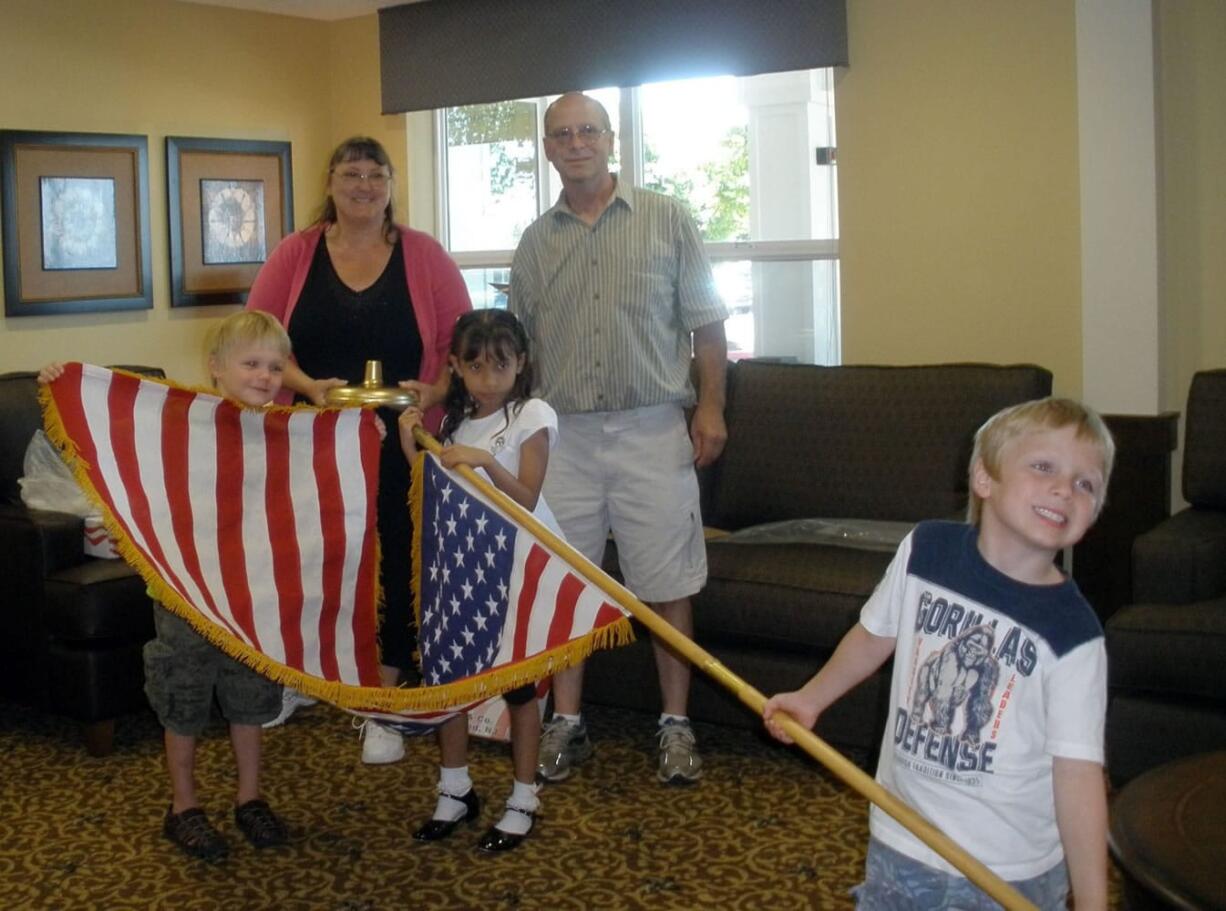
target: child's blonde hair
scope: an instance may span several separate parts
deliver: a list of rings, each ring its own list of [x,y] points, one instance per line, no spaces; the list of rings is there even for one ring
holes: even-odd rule
[[[976,433],[969,467],[970,489],[967,520],[972,524],[979,524],[983,500],[974,491],[973,475],[976,465],[981,462],[990,477],[998,480],[1003,450],[1008,444],[1026,434],[1043,430],[1057,430],[1071,426],[1075,428],[1077,439],[1088,441],[1100,448],[1102,459],[1102,486],[1098,492],[1094,515],[1096,519],[1104,504],[1115,455],[1114,440],[1101,417],[1091,408],[1077,401],[1065,398],[1048,397],[1027,402],[1004,409],[988,419]]]
[[[291,342],[281,323],[267,312],[255,310],[243,310],[228,317],[210,330],[206,338],[205,353],[206,372],[210,377],[210,382],[215,382],[212,364],[222,362],[234,348],[240,345],[262,344],[275,349],[284,357],[288,358],[292,350]]]

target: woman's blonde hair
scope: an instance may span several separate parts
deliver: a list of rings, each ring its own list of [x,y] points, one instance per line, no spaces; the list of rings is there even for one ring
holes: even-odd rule
[[[236,346],[243,345],[263,344],[273,348],[284,357],[291,357],[292,346],[288,335],[279,321],[267,312],[256,310],[243,310],[228,317],[211,328],[206,337],[205,352],[206,373],[213,378],[212,363],[223,361]]]
[[[1097,412],[1080,402],[1065,398],[1048,397],[1019,404],[1000,411],[983,424],[976,433],[968,471],[970,495],[967,520],[972,524],[978,524],[982,510],[982,499],[974,492],[974,473],[976,465],[982,463],[990,478],[999,479],[1002,454],[1009,443],[1026,434],[1044,430],[1057,430],[1071,426],[1075,428],[1077,439],[1091,442],[1100,449],[1102,460],[1102,484],[1096,504],[1095,517],[1101,512],[1114,462],[1115,444],[1110,432]]]

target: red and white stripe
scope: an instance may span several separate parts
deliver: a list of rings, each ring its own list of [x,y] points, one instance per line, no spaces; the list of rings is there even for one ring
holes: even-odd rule
[[[161,579],[187,604],[244,644],[279,663],[309,675],[353,685],[379,685],[375,637],[374,518],[379,442],[372,416],[360,411],[299,412],[247,410],[226,399],[74,363],[50,388],[66,432],[80,453],[94,486],[129,539]]]
[[[509,598],[509,612],[492,668],[511,663],[550,650],[616,621],[623,616],[622,611],[609,603],[604,592],[578,577],[566,562],[549,551],[527,531],[521,528],[517,535]]]

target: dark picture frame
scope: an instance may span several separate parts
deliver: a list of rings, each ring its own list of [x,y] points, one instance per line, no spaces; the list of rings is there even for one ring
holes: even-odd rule
[[[0,222],[3,228],[3,273],[6,317],[143,309],[153,307],[149,214],[148,141],[144,135],[0,130]]]
[[[280,240],[293,231],[291,143],[276,141],[217,139],[190,137],[166,137],[168,210],[171,276],[171,307],[179,307],[244,303],[258,270]]]

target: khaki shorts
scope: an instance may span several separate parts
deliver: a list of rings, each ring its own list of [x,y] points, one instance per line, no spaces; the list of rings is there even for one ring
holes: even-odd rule
[[[207,726],[215,693],[224,718],[232,724],[260,725],[277,717],[282,705],[281,687],[225,653],[198,634],[190,625],[158,604],[154,611],[156,638],[144,645],[145,692],[163,727],[179,736],[200,736]]]
[[[707,564],[692,446],[681,406],[669,404],[626,411],[559,415],[559,440],[550,456],[543,492],[569,543],[599,566],[611,531],[626,585],[641,600],[654,603],[684,599],[700,591],[707,579]]]

